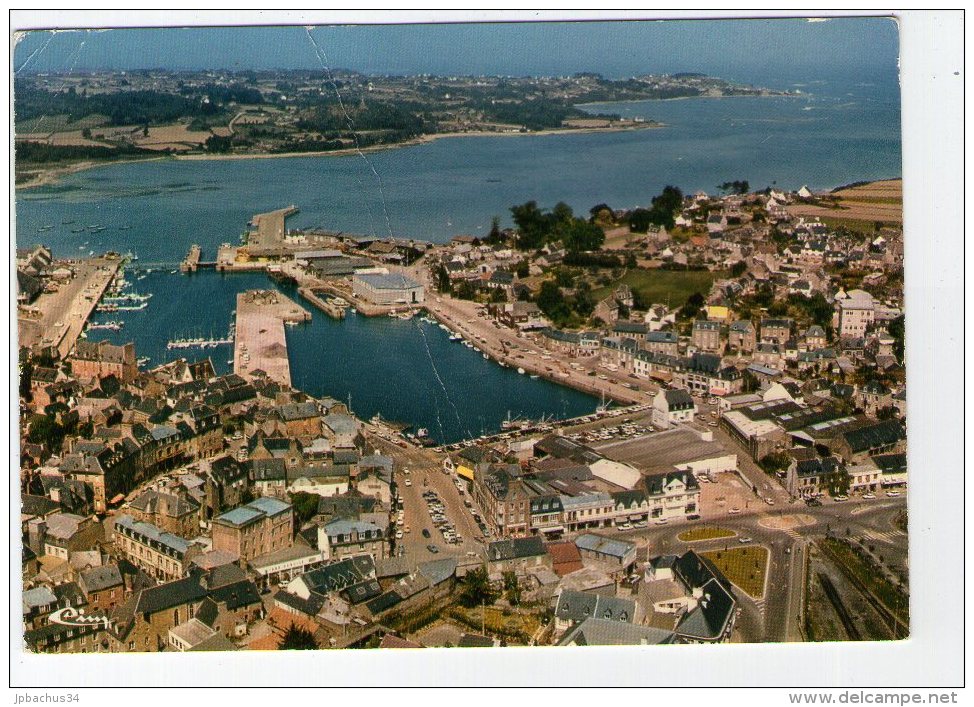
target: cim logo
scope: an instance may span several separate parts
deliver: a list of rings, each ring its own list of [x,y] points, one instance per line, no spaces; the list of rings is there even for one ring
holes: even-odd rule
[[[50,622],[62,625],[76,627],[86,627],[90,626],[101,625],[107,630],[110,626],[110,620],[107,616],[93,615],[85,615],[83,610],[77,610],[70,607],[66,607],[56,611],[49,616]]]

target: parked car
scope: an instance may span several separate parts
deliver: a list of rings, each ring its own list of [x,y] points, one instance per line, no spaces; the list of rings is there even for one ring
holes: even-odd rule
[[[897,497],[901,494],[899,493],[901,492],[893,490],[895,491],[887,491],[886,494],[887,497]]]
[[[660,518],[655,521],[655,524],[659,525],[663,525],[667,523],[669,519],[665,518]]]
[[[848,500],[848,496],[846,495],[838,495],[833,497],[833,501],[838,502],[843,502]]]
[[[741,509],[736,507],[735,508],[731,508],[728,512],[728,513],[733,515],[741,513]]]
[[[432,544],[428,544],[427,548],[430,552],[434,554],[438,554],[439,551],[436,545]]]
[[[810,507],[817,507],[822,506],[822,502],[816,498],[810,498],[806,500],[806,505]]]
[[[737,541],[741,544],[747,544],[752,542],[752,538],[748,537],[742,537]]]
[[[425,528],[422,530],[422,534],[424,538],[430,538],[431,536],[429,529]]]
[[[687,521],[692,521],[699,520],[701,516],[698,514],[691,514],[687,516]]]
[[[871,493],[867,493],[862,495],[863,500],[864,499],[868,499],[869,500],[874,499],[877,497],[873,494]]]

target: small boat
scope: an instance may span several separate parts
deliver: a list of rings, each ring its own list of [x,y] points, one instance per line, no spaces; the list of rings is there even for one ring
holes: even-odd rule
[[[80,229],[72,229],[71,233],[81,233],[85,231],[87,229],[83,228],[78,228]]]
[[[529,378],[533,379],[537,379],[540,377],[536,374],[533,374],[529,376],[531,377]]]
[[[130,225],[123,225],[119,227],[119,230],[129,230],[133,227]]]
[[[488,359],[489,358],[487,354],[488,353],[483,353],[482,355],[484,359]]]
[[[178,270],[174,269],[170,271],[170,274],[177,274]]]
[[[70,220],[62,220],[62,225],[69,225],[74,223],[76,222],[72,219]]]
[[[519,367],[517,370],[518,374],[524,375],[526,373],[525,369]]]

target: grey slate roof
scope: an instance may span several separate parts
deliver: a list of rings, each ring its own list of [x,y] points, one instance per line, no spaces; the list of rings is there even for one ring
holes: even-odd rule
[[[650,626],[644,626],[593,617],[586,619],[566,633],[559,642],[559,646],[570,645],[586,646],[591,645],[648,645],[669,644],[674,642],[675,636],[674,632]]]
[[[555,608],[555,617],[560,620],[578,623],[593,617],[618,622],[632,623],[635,619],[636,605],[634,601],[573,590],[564,589],[559,596]]]

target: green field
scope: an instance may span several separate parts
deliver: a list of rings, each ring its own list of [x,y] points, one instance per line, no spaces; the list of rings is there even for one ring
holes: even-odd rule
[[[726,577],[730,581],[753,598],[761,598],[764,594],[764,587],[769,555],[767,548],[759,546],[750,546],[731,549],[699,553],[703,557],[711,561]]]
[[[722,538],[735,537],[737,533],[728,529],[724,529],[713,527],[700,527],[682,533],[677,537],[684,542],[692,542]]]
[[[594,290],[593,294],[596,300],[600,300],[610,295],[621,284],[627,284],[634,292],[638,292],[647,304],[661,303],[673,308],[681,307],[690,295],[697,291],[706,297],[715,279],[721,274],[707,271],[682,271],[631,269],[621,278],[610,285]]]

